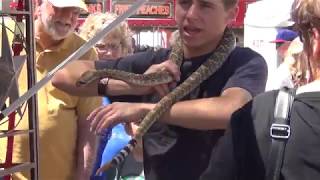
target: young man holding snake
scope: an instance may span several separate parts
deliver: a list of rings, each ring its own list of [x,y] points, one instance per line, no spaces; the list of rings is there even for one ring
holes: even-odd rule
[[[144,136],[144,163],[146,179],[159,180],[197,180],[208,165],[211,151],[217,141],[223,134],[225,129],[228,125],[231,114],[259,93],[264,91],[267,74],[267,67],[263,58],[258,54],[247,48],[236,47],[217,71],[201,84],[181,101],[174,104],[160,119],[160,123],[165,123],[170,131],[163,131],[153,134],[155,127]],[[97,86],[101,95],[102,86],[104,93],[113,97],[113,101],[121,101],[107,106],[96,109],[88,119],[92,121],[92,131],[98,134],[104,128],[125,122],[137,122],[156,106],[152,101],[142,101],[144,95],[157,91],[162,96],[171,91],[169,85],[160,85],[153,88],[145,87],[138,87],[118,80],[110,79],[104,87],[98,80],[85,87],[75,87],[75,83],[82,73],[91,69],[102,69],[106,68],[123,70],[140,74],[146,74],[163,70],[169,71],[179,86],[193,72],[215,53],[228,24],[236,17],[238,11],[237,0],[177,0],[176,11],[176,18],[182,42],[183,60],[180,68],[169,59],[170,50],[164,49],[154,52],[150,51],[119,59],[115,61],[101,61],[94,63],[77,61],[72,63],[56,74],[52,81],[55,86],[76,95],[91,96],[97,95]],[[159,144],[155,145],[151,139],[158,139]],[[222,59],[212,59],[217,62]]]

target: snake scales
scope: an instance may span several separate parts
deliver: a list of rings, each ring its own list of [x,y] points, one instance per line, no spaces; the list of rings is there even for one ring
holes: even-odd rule
[[[97,174],[102,172],[113,166],[118,166],[137,144],[137,140],[141,139],[142,137],[152,125],[156,121],[176,102],[178,101],[197,87],[205,80],[207,79],[219,69],[225,61],[230,53],[235,48],[235,39],[233,33],[227,27],[221,40],[214,53],[194,72],[182,83],[160,100],[152,110],[143,118],[135,135],[132,139],[112,160],[112,161],[104,165],[98,169]],[[129,83],[146,86],[167,83],[173,80],[169,73],[165,71],[146,75],[140,75],[117,70],[105,69],[106,70],[87,71],[81,76],[77,82],[77,85],[85,85],[95,80],[106,77],[123,80]],[[183,59],[183,50],[181,40],[179,37],[171,51],[169,58],[171,60],[179,66],[181,66]]]

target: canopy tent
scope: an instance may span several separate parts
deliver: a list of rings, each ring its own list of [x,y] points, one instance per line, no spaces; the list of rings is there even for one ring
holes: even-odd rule
[[[245,15],[245,25],[246,25],[258,27],[264,28],[262,27],[268,28],[281,27],[285,27],[293,25],[293,23],[290,18],[291,8],[293,1],[294,0],[261,0],[263,1],[259,1],[249,4]]]
[[[247,10],[244,21],[244,46],[249,47],[254,50],[261,54],[265,59],[268,66],[269,78],[271,73],[277,68],[280,63],[276,49],[276,44],[270,42],[275,40],[277,33],[277,29],[294,25],[290,18],[291,8],[293,0],[262,0],[264,1],[259,1],[249,4]]]

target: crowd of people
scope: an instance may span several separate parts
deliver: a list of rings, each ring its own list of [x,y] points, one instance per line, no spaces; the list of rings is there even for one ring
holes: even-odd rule
[[[271,43],[276,43],[276,48],[279,58],[279,66],[276,71],[271,74],[267,81],[266,90],[272,90],[279,89],[283,87],[287,87],[292,88],[299,86],[303,84],[307,81],[307,73],[304,66],[306,66],[306,57],[304,53],[302,53],[303,49],[303,45],[298,36],[298,34],[295,30],[287,29],[291,27],[286,28],[279,28],[276,39]]]
[[[39,112],[39,169],[40,179],[76,179],[80,180],[89,179],[94,164],[96,148],[96,136],[91,133],[88,128],[89,123],[86,119],[90,112],[101,105],[101,97],[85,97],[73,96],[60,90],[48,83],[41,89],[37,92]],[[78,19],[80,12],[86,10],[86,4],[82,1],[68,1],[64,4],[56,0],[44,0],[38,4],[35,10],[36,18],[34,22],[34,26],[36,46],[35,52],[36,56],[36,72],[37,79],[42,79],[50,71],[86,42],[73,30],[76,28]],[[12,159],[13,163],[29,162],[29,134],[17,136],[14,139]],[[18,80],[20,92],[23,93],[28,89],[27,82],[27,68],[24,66]],[[80,58],[92,61],[99,59],[95,49],[92,48]],[[27,114],[25,114],[21,122],[16,125],[16,129],[25,130],[29,128]],[[30,179],[29,171],[24,171],[12,174],[12,179]],[[6,151],[6,141],[2,138],[0,144],[0,159],[5,159]],[[7,125],[2,125],[1,130],[6,129]]]
[[[198,87],[180,101],[174,104],[147,133],[129,158],[119,166],[99,175],[94,174],[97,168],[109,161],[124,147],[135,133],[141,119],[154,108],[158,100],[182,83],[215,53],[230,23],[236,18],[238,11],[238,0],[176,0],[175,18],[178,29],[169,43],[172,48],[180,48],[182,61],[181,67],[169,60],[172,50],[163,48],[134,53],[132,42],[132,34],[126,22],[122,22],[78,60],[72,62],[55,74],[51,81],[38,91],[39,117],[39,165],[40,179],[49,180],[106,180],[133,179],[160,180],[178,180],[241,179],[246,180],[269,179],[270,153],[274,139],[280,140],[270,135],[271,125],[275,121],[274,112],[279,108],[275,104],[280,89],[288,89],[295,93],[290,115],[289,133],[287,138],[279,139],[285,144],[284,157],[278,170],[282,180],[315,179],[320,178],[320,161],[317,155],[320,148],[319,134],[320,128],[319,80],[320,38],[320,0],[294,0],[291,14],[294,25],[285,29],[280,29],[275,41],[279,56],[282,60],[280,66],[267,82],[268,71],[265,59],[259,54],[249,48],[235,46],[221,67]],[[41,0],[35,10],[36,72],[39,80],[104,27],[103,25],[112,22],[117,16],[111,13],[96,13],[89,16],[76,33],[77,20],[81,11],[87,11],[86,6],[82,0]],[[79,87],[75,83],[86,70],[117,69],[139,74],[146,74],[166,70],[173,76],[173,82],[150,87],[133,85],[124,81],[108,78],[96,80],[87,86]],[[30,162],[28,136],[21,135],[14,138],[13,163]],[[22,93],[27,90],[25,66],[19,78],[19,88]],[[31,178],[28,171],[12,173],[12,179],[22,180]],[[0,160],[4,159],[6,152],[6,141],[2,138],[0,142]],[[28,122],[25,116],[16,129],[28,129]],[[0,125],[1,131],[7,127]],[[181,41],[182,47],[176,45]]]
[[[160,123],[168,124],[167,128],[172,134],[174,140],[165,143],[161,143],[161,137],[168,138],[168,131],[155,127],[148,131],[143,139],[143,158],[145,179],[152,179],[166,180],[175,179],[198,179],[208,165],[211,152],[219,138],[223,136],[224,130],[228,125],[229,119],[233,112],[245,104],[258,94],[264,91],[267,74],[267,66],[262,56],[247,48],[236,47],[225,61],[222,67],[199,87],[181,101],[173,105],[167,113],[160,119]],[[154,94],[154,88],[163,96],[170,89],[165,84],[155,88],[133,86],[122,81],[111,79],[105,84],[100,81],[96,81],[87,87],[76,87],[75,83],[82,73],[91,69],[99,69],[112,68],[141,74],[156,72],[163,69],[173,72],[177,86],[186,79],[211,56],[224,34],[226,27],[237,16],[237,0],[231,1],[212,1],[205,3],[196,0],[186,1],[181,0],[176,3],[176,20],[183,46],[183,62],[180,68],[168,59],[171,49],[161,49],[157,51],[148,51],[144,53],[139,53],[114,60],[102,60],[92,63],[85,61],[76,61],[69,64],[52,79],[54,85],[69,93],[76,93],[82,96],[108,95],[111,100],[117,102],[97,109],[88,117],[93,131],[98,135],[111,124],[137,122],[155,106],[155,102],[143,97]],[[98,86],[105,89],[97,91]],[[212,21],[212,17],[216,17],[217,21]],[[154,142],[159,139],[156,146]]]

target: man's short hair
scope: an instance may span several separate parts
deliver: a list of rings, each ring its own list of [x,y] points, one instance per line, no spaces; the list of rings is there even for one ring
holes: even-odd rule
[[[223,2],[225,9],[228,9],[235,6],[235,4],[236,6],[239,0],[220,0]]]

